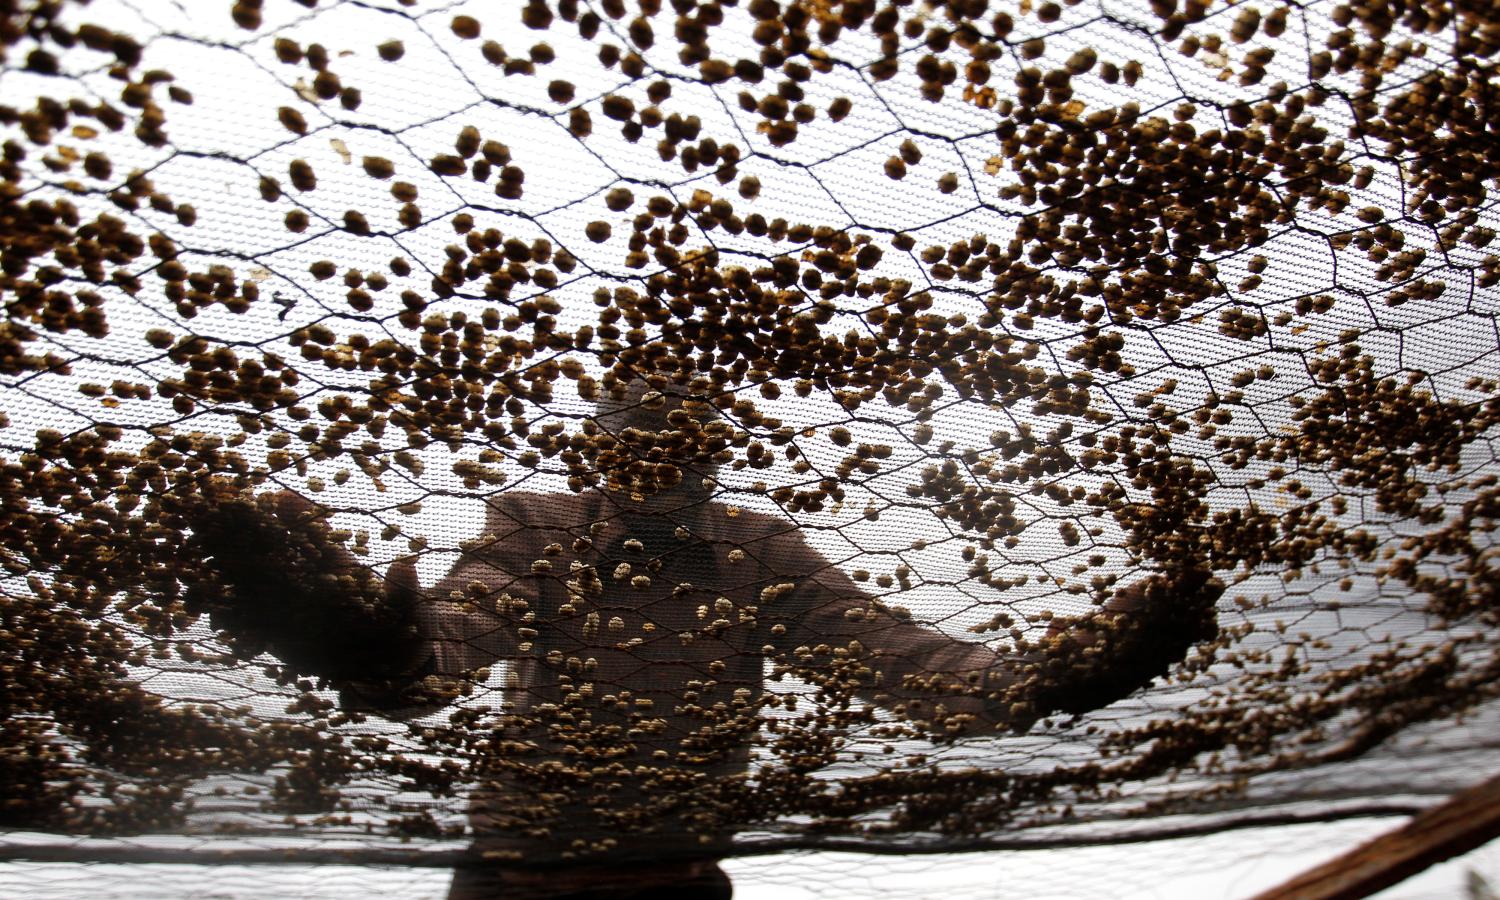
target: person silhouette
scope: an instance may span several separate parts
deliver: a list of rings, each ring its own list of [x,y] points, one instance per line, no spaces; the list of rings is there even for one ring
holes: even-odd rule
[[[715,501],[717,462],[733,433],[705,392],[646,378],[607,380],[595,414],[584,425],[585,457],[606,484],[574,494],[504,491],[488,498],[483,528],[437,585],[421,588],[412,558],[395,561],[382,580],[327,536],[326,510],[286,490],[212,504],[193,525],[196,539],[223,589],[207,607],[213,624],[246,652],[267,649],[299,673],[321,677],[340,690],[342,707],[402,720],[440,710],[458,696],[463,684],[500,662],[508,667],[505,704],[468,802],[472,864],[457,868],[450,897],[730,897],[731,885],[716,862],[729,852],[766,706],[783,700],[765,692],[767,664],[811,681],[837,709],[855,700],[890,710],[938,740],[997,730],[1023,731],[1043,716],[1098,709],[1144,686],[1217,631],[1214,603],[1223,587],[1199,569],[1147,576],[1085,616],[1053,618],[1045,639],[1009,653],[950,636],[885,606],[814,549],[790,520]],[[833,761],[827,744],[792,737],[772,742],[771,754],[802,771]]]

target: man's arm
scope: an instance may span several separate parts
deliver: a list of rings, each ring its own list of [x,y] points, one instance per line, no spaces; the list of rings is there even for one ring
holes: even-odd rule
[[[1081,616],[1054,620],[1034,657],[1029,701],[1041,716],[1056,712],[1079,714],[1109,705],[1166,674],[1194,645],[1219,636],[1216,603],[1225,585],[1200,568],[1176,572],[1154,573],[1115,592],[1102,608]]]
[[[417,650],[415,576],[410,559],[393,565],[391,578],[383,579],[330,537],[326,510],[293,492],[281,491],[254,497],[234,496],[211,499],[187,512],[194,547],[201,553],[221,590],[211,595],[200,585],[191,600],[228,639],[237,654],[248,657],[268,649],[300,675],[320,677],[335,683],[357,677],[398,672],[412,663]]]
[[[1015,681],[1001,664],[1006,660],[981,643],[961,640],[910,621],[864,592],[843,572],[796,538],[781,549],[779,557],[785,569],[798,573],[786,581],[796,587],[768,607],[785,630],[773,638],[773,646],[787,654],[789,662],[814,674],[830,673],[840,665],[854,665],[859,674],[853,693],[862,699],[896,711],[905,718],[926,723],[936,732],[961,733],[998,722],[986,695]]]
[[[800,647],[812,653],[792,656],[791,662],[827,670],[835,657],[817,651],[855,648],[864,673],[854,694],[952,735],[1002,728],[1023,731],[1049,713],[1083,713],[1116,702],[1170,669],[1198,641],[1210,639],[1217,633],[1214,603],[1223,587],[1200,571],[1175,577],[1155,574],[1118,592],[1102,609],[1082,616],[1054,619],[1046,638],[1021,653],[998,653],[979,643],[961,640],[912,622],[879,603],[799,539],[781,551],[803,573],[782,607],[785,632],[776,638],[775,647],[794,655]]]
[[[188,512],[195,542],[223,591],[194,599],[241,657],[250,657],[267,650],[282,660],[296,675],[321,678],[339,690],[345,709],[372,711],[400,719],[422,714],[444,706],[460,692],[462,675],[487,665],[506,653],[508,632],[499,616],[482,610],[476,603],[425,598],[418,583],[414,557],[394,561],[383,579],[328,535],[327,511],[294,492],[282,491],[251,497],[225,497]]]

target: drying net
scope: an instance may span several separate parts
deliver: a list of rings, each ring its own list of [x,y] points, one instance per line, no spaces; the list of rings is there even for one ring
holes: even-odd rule
[[[492,866],[713,857],[815,847],[893,852],[1087,844],[1419,809],[1496,767],[1496,673],[1500,258],[1495,253],[1500,16],[1482,0],[1458,2],[789,2],[491,2],[3,2],[0,329],[0,821],[9,858]]]

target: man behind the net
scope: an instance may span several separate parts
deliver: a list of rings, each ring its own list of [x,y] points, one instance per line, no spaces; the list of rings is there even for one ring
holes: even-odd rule
[[[300,674],[321,677],[340,689],[343,707],[403,719],[436,711],[452,700],[461,681],[498,662],[509,670],[504,714],[487,745],[495,749],[468,801],[474,863],[458,869],[450,897],[730,897],[730,883],[718,866],[737,824],[735,799],[755,796],[748,783],[751,746],[761,732],[765,663],[784,665],[814,684],[891,710],[938,739],[995,730],[1023,730],[1046,714],[1095,710],[1143,686],[1216,631],[1214,602],[1222,588],[1200,571],[1155,574],[1115,594],[1104,608],[1086,616],[1054,619],[1047,638],[1024,653],[1000,652],[910,621],[881,605],[811,547],[789,520],[714,502],[715,461],[732,432],[705,395],[655,378],[607,384],[586,432],[585,457],[615,490],[591,489],[575,495],[506,491],[490,498],[482,532],[435,587],[420,588],[411,558],[392,564],[372,604],[373,577],[348,552],[326,538],[325,511],[295,493],[279,492],[214,505],[193,527],[224,591],[208,608],[213,622],[242,647],[268,649]]]

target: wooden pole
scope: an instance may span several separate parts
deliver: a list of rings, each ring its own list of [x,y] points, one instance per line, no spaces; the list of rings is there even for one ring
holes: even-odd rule
[[[1440,862],[1471,851],[1500,836],[1500,775],[1459,793],[1438,806],[1418,814],[1406,824],[1310,870],[1273,889],[1257,895],[1253,900],[1356,900],[1398,883]]]

